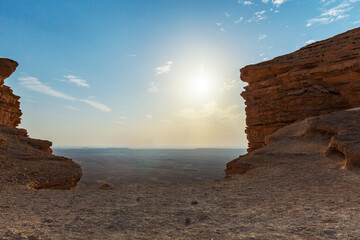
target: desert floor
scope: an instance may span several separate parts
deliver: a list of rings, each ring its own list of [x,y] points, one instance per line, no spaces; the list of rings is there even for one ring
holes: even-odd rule
[[[20,189],[0,189],[0,239],[360,239],[360,176],[358,172],[339,169],[335,161],[321,156],[299,154],[293,156],[290,162],[288,157],[264,160],[261,166],[249,171],[245,175],[201,183],[168,183],[164,182],[124,185],[106,190],[83,190],[67,191]]]

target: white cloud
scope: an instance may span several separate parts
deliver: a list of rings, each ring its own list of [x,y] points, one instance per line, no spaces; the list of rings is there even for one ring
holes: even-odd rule
[[[173,64],[173,62],[172,61],[168,61],[166,65],[157,67],[156,66],[155,71],[154,69],[156,75],[159,75],[166,74],[171,71],[171,67]]]
[[[243,19],[243,17],[241,17],[237,20],[233,22],[236,24],[240,23]]]
[[[230,14],[227,12],[225,12],[225,16],[228,17],[230,17]]]
[[[262,11],[255,12],[254,15],[256,15],[252,18],[246,21],[248,23],[250,23],[254,21],[257,22],[267,19],[268,18],[264,15],[266,12],[266,10],[262,10]]]
[[[252,5],[255,4],[251,1],[243,1],[242,4],[245,5]]]
[[[272,0],[272,3],[278,7],[286,1],[287,0]]]
[[[72,100],[72,101],[76,100],[75,98],[59,91],[57,91],[39,81],[37,78],[33,77],[20,77],[19,80],[21,85],[33,91],[39,92],[45,94],[55,97],[60,98],[67,100]]]
[[[64,77],[68,79],[68,81],[77,85],[77,86],[89,88],[90,87],[88,83],[87,84],[86,80],[80,78],[80,77],[72,75],[65,75]]]
[[[39,81],[36,77],[20,77],[19,80],[21,85],[33,91],[59,98],[72,101],[79,101],[87,104],[102,111],[109,112],[111,112],[111,109],[107,106],[105,105],[92,100],[86,99],[78,99],[76,98],[56,90],[55,90]],[[70,109],[71,106],[66,107]]]
[[[236,112],[241,107],[237,105],[236,105],[220,108],[216,102],[214,101],[213,101],[203,105],[200,109],[193,109],[191,108],[183,109],[177,112],[178,115],[183,118],[192,121],[196,121],[213,120],[217,122],[225,124],[236,123],[240,122],[242,115]]]
[[[262,61],[266,61],[270,59],[266,57],[265,56],[262,60]]]
[[[336,0],[322,0],[320,1],[326,5],[324,6],[326,6],[332,3],[338,1]]]
[[[277,7],[281,7],[279,6],[281,5],[288,0],[271,0],[271,3]],[[266,4],[270,2],[270,0],[262,0],[260,1]]]
[[[67,106],[63,106],[66,108],[72,110],[80,110],[77,108],[69,105],[65,105]]]
[[[223,84],[222,90],[230,90],[237,89],[239,87],[240,83],[239,81],[235,79],[230,79],[232,80],[225,81]]]
[[[306,41],[305,44],[308,45],[313,43],[317,41],[313,39]]]
[[[222,28],[222,23],[221,22],[217,22],[216,25],[220,27],[220,31],[222,32],[226,32],[225,28],[223,26]]]
[[[137,57],[137,55],[135,54],[127,54],[124,56],[133,57]]]
[[[319,17],[313,18],[308,20],[306,26],[309,27],[315,24],[329,24],[350,16],[346,13],[353,9],[354,8],[350,6],[350,3],[353,3],[359,1],[357,0],[349,0],[342,3],[337,6],[323,11],[321,15]]]
[[[85,99],[79,99],[79,101],[87,104],[95,108],[105,112],[110,112],[113,110],[107,106],[103,104],[97,102],[93,100]]]
[[[266,38],[268,36],[264,34],[260,34],[262,35],[259,35],[258,40],[262,40]]]
[[[114,121],[115,124],[122,125],[126,123],[124,121],[129,118],[125,116],[119,116],[118,118],[119,120]]]
[[[179,115],[184,118],[190,120],[195,120],[203,118],[206,118],[212,115],[216,112],[217,108],[217,103],[214,101],[203,105],[201,109],[200,110],[196,109],[189,108],[183,109],[178,112],[178,116]]]
[[[146,114],[145,117],[150,120],[154,119],[152,118],[154,117],[150,114]]]
[[[148,87],[148,92],[152,93],[156,93],[160,91],[159,90],[157,86],[154,82],[151,82],[149,88]]]

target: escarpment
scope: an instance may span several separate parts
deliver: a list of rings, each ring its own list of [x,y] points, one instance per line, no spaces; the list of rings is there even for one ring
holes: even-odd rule
[[[82,176],[82,172],[80,166],[69,159],[52,155],[51,142],[47,141],[29,138],[26,130],[16,128],[20,123],[21,112],[19,99],[8,86],[3,85],[5,80],[16,70],[18,63],[9,59],[0,58],[0,172],[0,186],[17,186],[21,185],[39,189],[43,188],[58,189],[74,189]]]
[[[360,107],[360,27],[329,39],[311,44],[293,53],[278,57],[270,61],[244,67],[241,71],[241,79],[248,83],[242,95],[246,102],[247,127],[246,132],[249,143],[248,152],[265,146],[265,137],[290,124],[311,117],[322,115],[341,110]]]

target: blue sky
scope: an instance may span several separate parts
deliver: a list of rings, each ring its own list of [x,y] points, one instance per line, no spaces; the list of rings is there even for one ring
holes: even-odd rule
[[[259,62],[294,51],[308,43],[324,39],[360,26],[360,0],[195,0],[176,0],[68,1],[20,1],[0,0],[0,56],[16,60],[20,64],[17,70],[6,82],[20,98],[23,114],[21,127],[26,128],[32,137],[52,140],[55,146],[88,146],[149,147],[246,147],[244,104],[240,94],[244,85],[239,78],[239,69],[246,65]]]

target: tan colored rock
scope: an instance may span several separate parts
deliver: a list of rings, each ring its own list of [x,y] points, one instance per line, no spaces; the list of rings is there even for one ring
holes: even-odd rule
[[[4,58],[0,58],[0,83],[1,85],[4,84],[4,80],[10,76],[16,69],[18,65],[19,64],[15,61],[10,59]]]
[[[23,130],[0,125],[0,167],[1,171],[0,180],[0,184],[11,185],[23,185],[38,189],[46,188],[55,189],[72,189],[76,188],[78,182],[82,176],[82,172],[80,166],[69,159],[52,155],[51,142],[29,138],[23,134]]]
[[[20,107],[19,97],[13,94],[13,91],[9,87],[4,85],[4,80],[12,74],[16,70],[18,63],[12,60],[4,58],[0,58],[0,124],[11,127],[16,127],[20,124],[21,120],[20,118],[22,114]]]
[[[264,167],[269,166],[275,162],[278,164],[282,161],[287,162],[297,159],[301,161],[307,161],[312,158],[318,156],[322,158],[328,158],[342,168],[349,169],[360,166],[360,108],[336,112],[321,116],[309,118],[282,128],[265,139],[266,145],[259,149],[255,150],[228,163],[225,171],[227,175],[236,174],[243,174],[252,169],[259,167]]]
[[[97,189],[99,190],[106,190],[111,188],[112,187],[108,184],[104,184]]]
[[[47,141],[29,138],[26,130],[16,128],[20,122],[21,115],[19,97],[13,94],[12,90],[8,86],[2,85],[5,79],[11,75],[18,65],[15,61],[7,59],[0,58],[0,172],[0,186],[17,186],[22,185],[37,189],[45,188],[56,189],[74,189],[82,176],[82,171],[79,165],[75,163],[70,159],[65,158],[52,155],[51,142]]]
[[[270,61],[244,67],[241,71],[241,79],[249,84],[241,95],[246,101],[247,127],[246,131],[249,142],[249,148],[250,152],[265,145],[265,137],[273,133],[283,127],[300,120],[310,117],[322,115],[341,110],[360,107],[360,27],[329,39],[311,44],[293,53],[278,57]]]

